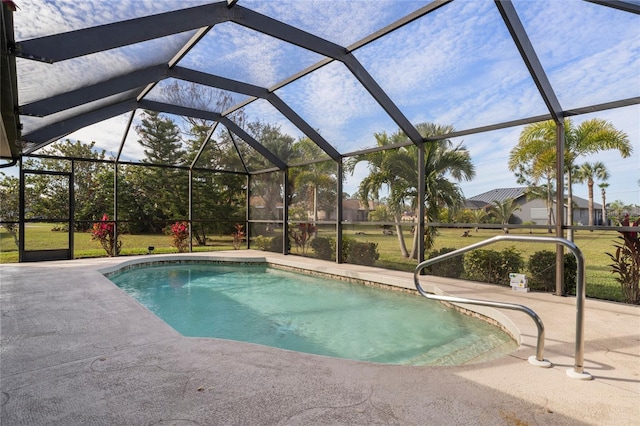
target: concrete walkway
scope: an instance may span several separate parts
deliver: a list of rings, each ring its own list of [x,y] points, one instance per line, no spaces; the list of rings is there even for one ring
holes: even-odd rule
[[[574,366],[576,306],[575,299],[539,293],[514,292],[510,288],[433,278],[423,280],[425,287],[457,296],[513,302],[528,306],[540,315],[546,327],[545,358],[554,363],[550,369],[531,366],[526,359],[535,353],[536,328],[531,318],[517,311],[492,311],[491,315],[520,336],[521,348],[506,357],[483,363],[449,367],[421,367],[382,365],[323,357],[232,341],[182,337],[100,274],[124,262],[157,261],[166,258],[230,258],[242,256],[412,288],[412,274],[251,251],[183,255],[124,257],[27,264],[0,265],[0,371],[1,409],[0,424],[4,425],[353,425],[640,425],[640,307],[593,300],[586,300],[584,370],[594,376],[590,381],[571,379],[565,372]]]

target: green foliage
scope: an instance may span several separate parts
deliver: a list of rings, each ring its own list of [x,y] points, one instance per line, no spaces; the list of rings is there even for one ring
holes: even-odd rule
[[[515,204],[514,200],[510,198],[501,201],[495,200],[490,208],[490,214],[498,223],[503,224],[508,224],[510,219],[516,211],[518,211],[521,209],[519,205]],[[507,233],[509,232],[507,228],[504,228],[504,232]]]
[[[262,236],[264,235],[259,235],[252,240],[252,246],[255,246],[255,248],[265,251],[269,251],[272,239],[273,238]]]
[[[379,259],[379,254],[377,249],[378,245],[376,243],[360,242],[357,241],[350,245],[346,258],[347,263],[371,266]]]
[[[500,252],[492,250],[475,250],[466,254],[463,261],[466,278],[470,280],[485,282],[504,285],[510,285],[509,273],[516,273],[520,271],[524,268],[524,261],[520,253],[513,247],[508,247]]]
[[[632,304],[640,304],[640,239],[638,239],[636,233],[627,232],[623,232],[623,236],[617,237],[619,241],[614,244],[615,253],[606,253],[613,263],[609,264],[612,274],[617,275],[615,279],[621,286],[625,301]]]
[[[178,221],[171,225],[166,228],[165,231],[171,238],[173,247],[176,247],[179,253],[187,252],[189,245],[189,226],[188,222],[184,221]]]
[[[245,233],[244,229],[243,231],[244,225],[239,224],[235,224],[234,227],[234,232],[232,233],[233,241],[233,246],[235,250],[236,250],[240,249],[245,238]]]
[[[342,257],[343,261],[347,261],[351,248],[356,242],[357,244],[357,240],[351,237],[347,236],[343,236],[342,241]],[[334,251],[335,251],[336,243],[335,245],[333,238],[332,241],[332,246]]]
[[[476,173],[467,150],[462,144],[454,144],[450,139],[439,139],[422,145],[425,168],[424,173],[419,177],[419,149],[413,144],[393,149],[385,149],[352,157],[346,162],[346,170],[353,172],[358,163],[367,161],[370,172],[360,183],[357,197],[364,202],[378,198],[383,187],[389,191],[388,202],[389,210],[397,216],[408,203],[413,210],[424,201],[418,199],[418,182],[424,178],[426,215],[429,222],[438,220],[441,209],[446,207],[454,211],[461,205],[464,198],[457,181],[471,180]],[[420,123],[415,126],[423,137],[440,136],[454,131],[453,126],[443,126],[430,123]],[[407,136],[402,130],[389,135],[385,132],[375,134],[377,146],[382,147],[407,142]],[[399,233],[398,239],[402,256],[417,259],[417,238],[423,237],[414,233],[411,253],[407,250],[403,234]],[[432,227],[427,227],[425,234],[425,248],[433,247],[436,230]]]
[[[116,256],[121,252],[122,242],[119,235],[116,236],[116,223],[108,221],[109,219],[107,214],[104,214],[100,222],[94,223],[90,232],[91,234],[91,240],[98,240],[108,256]]]
[[[430,266],[425,270],[432,275],[451,278],[459,278],[464,271],[464,256],[461,255],[441,261]],[[428,260],[453,251],[457,249],[444,247],[439,250],[434,250],[429,253]]]
[[[282,235],[276,235],[270,240],[268,251],[279,253],[283,253],[283,243],[284,243]],[[287,239],[287,251],[291,250],[290,249],[290,243],[288,237]]]
[[[556,253],[548,250],[542,250],[534,253],[529,257],[528,264],[528,269],[529,273],[528,280],[528,285],[531,289],[541,291],[554,292],[556,287],[555,281],[556,279]],[[577,269],[577,262],[573,253],[564,253],[564,278],[565,294],[575,294]]]
[[[330,260],[334,257],[335,249],[331,242],[329,238],[321,237],[316,237],[311,241],[310,245],[312,249],[318,258],[324,260]]]
[[[289,229],[289,235],[296,245],[299,251],[303,254],[307,253],[308,245],[313,235],[317,229],[312,223],[300,223],[293,226]]]

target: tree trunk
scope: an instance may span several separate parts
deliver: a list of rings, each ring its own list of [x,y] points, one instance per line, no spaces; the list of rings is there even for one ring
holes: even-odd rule
[[[587,183],[588,183],[588,211],[589,217],[588,224],[589,226],[593,226],[594,222],[594,217],[593,219],[594,214],[593,187],[594,183],[592,179],[589,179]],[[590,231],[593,232],[593,230]]]
[[[396,232],[402,256],[406,258],[410,256],[407,250],[402,231],[401,222],[400,220],[401,218],[399,214],[395,214],[394,216],[395,222]]]
[[[313,215],[314,222],[314,226],[315,230],[313,235],[315,239],[316,238],[318,234],[317,228],[318,214],[318,205],[317,201],[318,189],[317,185],[314,185],[313,201],[314,207],[313,205],[314,213],[314,217]]]
[[[567,172],[567,221],[569,226],[573,226],[573,216],[572,193],[572,174],[570,169]],[[574,236],[573,229],[567,229],[567,239],[573,242]]]
[[[606,195],[605,190],[606,189],[602,188],[602,224],[603,226],[607,226],[608,225],[607,221],[606,212]]]
[[[548,221],[547,225],[550,227],[553,226],[553,204],[551,194],[551,179],[547,178],[547,186],[546,190],[547,194],[547,203],[548,217]],[[548,233],[553,233],[553,229],[549,228]]]
[[[409,256],[409,258],[414,259],[418,259],[418,241],[419,243],[418,236],[418,229],[417,225],[414,229],[413,238],[412,250]]]

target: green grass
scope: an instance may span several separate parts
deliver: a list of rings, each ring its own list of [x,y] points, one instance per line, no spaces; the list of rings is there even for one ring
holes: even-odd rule
[[[139,235],[123,234],[121,238],[122,244],[121,255],[133,255],[146,254],[150,246],[154,247],[153,253],[157,254],[164,253],[176,253],[177,249],[171,246],[171,240],[169,236],[162,234],[147,234]],[[50,230],[56,225],[45,223],[39,223],[36,225],[27,227],[25,243],[27,250],[42,250],[68,247],[68,233]],[[91,239],[91,235],[87,232],[74,232],[74,258],[102,257],[106,255],[99,242]],[[0,227],[0,263],[18,262],[18,249],[13,238],[6,229]],[[211,236],[207,246],[193,246],[193,252],[225,250],[233,249],[231,236]]]
[[[607,300],[624,301],[620,285],[610,271],[610,258],[604,253],[613,251],[613,242],[618,234],[610,231],[579,231],[574,233],[574,241],[585,257],[587,296]],[[380,257],[375,266],[396,270],[413,271],[418,262],[401,256],[397,235],[385,235],[378,226],[350,226],[344,228],[344,234],[359,241],[377,243]],[[177,251],[171,244],[169,236],[161,234],[145,235],[132,235],[126,234],[121,236],[123,243],[121,255],[131,255],[146,254],[149,246],[155,247],[153,253],[173,253]],[[66,248],[67,233],[52,231],[54,224],[40,223],[30,225],[27,229],[27,249]],[[461,237],[462,229],[440,229],[433,249],[438,250],[444,247],[457,249],[502,234],[500,230],[487,230],[471,231],[469,237]],[[105,256],[105,252],[97,241],[92,241],[89,233],[74,233],[74,258],[80,258]],[[535,244],[520,242],[502,242],[483,247],[485,249],[501,250],[511,246],[515,247],[526,261],[534,252],[542,250],[555,251],[555,245],[547,243]],[[0,228],[0,263],[18,262],[18,251],[12,236],[4,228]],[[232,250],[232,236],[213,235],[207,246],[193,246],[194,251]],[[412,241],[408,226],[405,230],[405,241],[410,251]],[[326,229],[319,232],[320,236],[333,237],[335,233]],[[525,234],[530,236],[529,230],[512,230],[511,235]],[[532,235],[552,236],[545,231],[537,231]],[[292,249],[292,254],[299,254],[295,246]],[[308,256],[313,256],[313,252],[309,250]]]

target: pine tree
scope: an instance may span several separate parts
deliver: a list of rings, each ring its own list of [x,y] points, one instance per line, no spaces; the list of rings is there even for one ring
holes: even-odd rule
[[[188,208],[188,173],[184,170],[162,167],[147,167],[144,172],[145,176],[143,192],[144,196],[151,199],[154,207],[151,217],[152,222],[148,226],[153,230],[159,231],[172,221],[187,218]],[[183,165],[185,154],[180,137],[180,129],[171,119],[161,117],[157,112],[145,111],[142,122],[135,128],[140,138],[138,142],[144,147],[145,158],[141,162],[160,166],[175,165]]]

